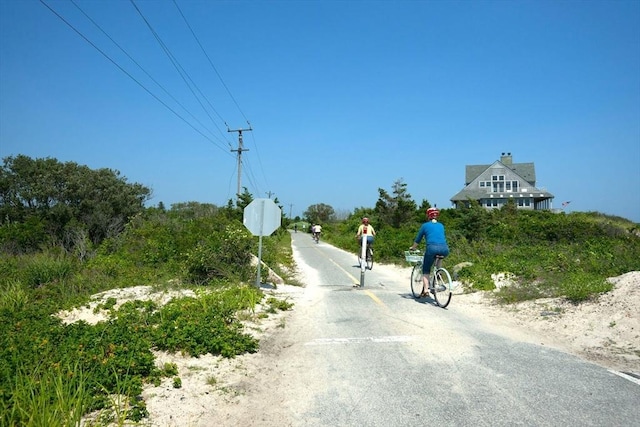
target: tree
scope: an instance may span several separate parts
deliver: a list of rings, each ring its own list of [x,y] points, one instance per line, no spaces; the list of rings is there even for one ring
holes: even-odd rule
[[[53,158],[33,159],[24,155],[3,158],[3,165],[0,169],[0,227],[7,227],[17,224],[40,224],[35,233],[40,233],[42,225],[46,232],[48,243],[40,239],[39,243],[61,244],[68,248],[73,242],[87,238],[94,244],[98,244],[103,240],[120,232],[128,220],[144,210],[144,203],[150,198],[151,190],[137,183],[131,184],[117,171],[105,168],[96,170],[70,162],[62,163]],[[19,248],[19,251],[34,250],[36,242],[25,235],[30,230],[22,228],[24,240],[32,242],[30,247]]]
[[[333,208],[329,205],[322,203],[309,206],[307,210],[303,214],[307,220],[311,223],[326,223],[335,220],[335,212]]]
[[[391,196],[385,189],[379,188],[379,198],[375,207],[375,211],[380,221],[393,227],[398,228],[403,224],[409,221],[413,221],[415,216],[416,204],[412,199],[407,190],[407,185],[401,177],[393,183]]]
[[[468,241],[478,240],[485,235],[489,224],[489,219],[490,213],[483,208],[477,200],[468,199],[468,203],[460,209],[460,220],[458,226],[460,231]]]
[[[212,204],[206,203],[201,203],[193,201],[189,202],[176,203],[171,205],[171,213],[176,213],[181,217],[191,219],[205,217],[210,217],[216,215],[219,209],[218,207]]]
[[[424,199],[423,199],[416,213],[416,221],[419,222],[424,222],[426,218],[426,210],[432,207],[428,200]]]
[[[240,212],[243,212],[245,207],[249,205],[254,199],[253,195],[248,191],[247,187],[243,187],[243,192],[238,195],[237,209],[238,208]]]

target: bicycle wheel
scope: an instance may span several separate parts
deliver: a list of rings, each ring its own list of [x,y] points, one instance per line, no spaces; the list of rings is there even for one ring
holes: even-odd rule
[[[439,306],[443,308],[447,307],[451,300],[452,294],[452,290],[451,285],[452,281],[449,272],[444,268],[437,268],[434,273],[432,281],[433,288],[432,292],[433,292],[435,300]]]
[[[367,248],[366,259],[366,268],[370,270],[372,269],[373,265],[373,250],[369,247]]]
[[[422,267],[422,263],[417,263],[419,264],[414,265],[411,275],[411,289],[412,293],[415,298],[419,298],[423,290]]]

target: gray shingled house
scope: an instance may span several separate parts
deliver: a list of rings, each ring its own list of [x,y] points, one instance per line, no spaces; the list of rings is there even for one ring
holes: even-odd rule
[[[553,195],[545,190],[536,187],[535,167],[533,163],[513,163],[511,153],[502,153],[500,160],[488,165],[466,165],[465,187],[450,199],[455,208],[468,206],[470,200],[476,200],[484,207],[488,209],[499,209],[510,199],[514,200],[518,209],[537,210],[543,210],[552,209]]]

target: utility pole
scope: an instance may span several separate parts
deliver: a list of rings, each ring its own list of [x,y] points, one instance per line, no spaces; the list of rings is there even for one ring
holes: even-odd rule
[[[243,148],[243,142],[242,131],[253,131],[249,122],[249,128],[244,129],[240,128],[241,129],[232,129],[234,130],[228,128],[228,132],[238,132],[238,149],[231,149],[231,152],[238,152],[237,158],[238,176],[237,181],[237,185],[236,204],[238,204],[241,187],[241,157],[243,151],[250,151]]]
[[[288,205],[290,206],[289,213],[289,219],[291,219],[291,213],[293,204]]]
[[[273,192],[269,191],[265,193],[267,194],[269,199],[270,199],[272,194],[274,194]]]

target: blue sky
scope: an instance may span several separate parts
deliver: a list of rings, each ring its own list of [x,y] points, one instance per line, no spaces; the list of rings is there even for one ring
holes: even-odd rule
[[[50,157],[98,168],[117,169],[130,182],[138,182],[154,190],[150,204],[194,201],[225,205],[236,194],[238,133],[226,130],[253,127],[243,133],[242,184],[256,197],[277,197],[287,215],[301,215],[311,204],[326,203],[342,215],[360,207],[375,207],[380,187],[390,192],[394,182],[402,178],[414,200],[450,207],[449,199],[464,187],[465,165],[494,163],[504,151],[512,153],[514,162],[535,162],[537,186],[554,194],[554,209],[571,200],[565,211],[598,211],[640,221],[640,1],[330,1],[73,0],[0,0],[0,157],[22,154],[35,158]]]

